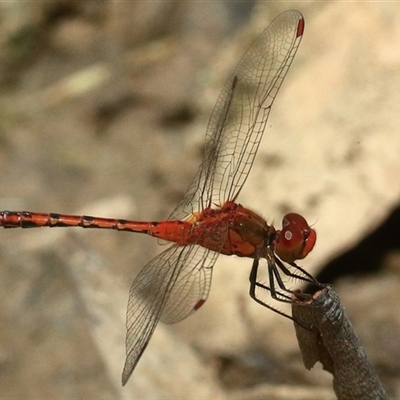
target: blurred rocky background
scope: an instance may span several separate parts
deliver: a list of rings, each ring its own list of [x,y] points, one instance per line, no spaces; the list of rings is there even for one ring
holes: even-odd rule
[[[224,81],[249,45],[277,15],[290,7],[302,12],[307,22],[303,41],[275,103],[254,167],[238,200],[279,227],[282,215],[289,210],[303,214],[319,233],[316,249],[300,264],[325,282],[334,284],[362,342],[391,396],[400,399],[400,245],[400,46],[400,9],[395,3],[289,2],[111,2],[65,2],[6,2],[0,4],[0,209],[71,213],[143,220],[164,220],[183,195],[200,162],[207,121]],[[304,369],[291,322],[257,305],[248,295],[251,260],[220,256],[216,266],[209,300],[196,314],[174,326],[160,324],[126,388],[121,388],[120,379],[125,356],[125,314],[130,284],[142,266],[161,250],[153,238],[125,233],[66,229],[0,230],[0,393],[2,398],[193,399],[334,399],[330,375],[317,366],[309,372]],[[294,289],[301,283],[290,282]]]

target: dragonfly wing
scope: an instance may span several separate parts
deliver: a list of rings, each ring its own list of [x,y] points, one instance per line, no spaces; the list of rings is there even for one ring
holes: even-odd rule
[[[177,274],[176,279],[168,294],[168,298],[164,307],[160,318],[162,322],[171,324],[179,321],[187,317],[201,307],[207,299],[211,284],[212,272],[213,267],[219,254],[199,246],[191,246],[186,252],[182,253],[178,262],[179,274]]]
[[[173,245],[152,260],[143,268],[134,281],[130,289],[126,325],[127,329],[126,344],[126,359],[122,377],[123,386],[127,382],[151,338],[159,319],[172,323],[184,318],[194,311],[196,306],[206,300],[211,282],[211,269],[218,254],[214,255],[208,261],[204,260],[209,251],[205,249],[200,251],[198,246],[185,246]],[[209,271],[202,271],[203,266],[208,267]],[[179,307],[178,302],[187,302]]]
[[[224,86],[211,116],[207,130],[203,161],[186,195],[173,212],[170,219],[183,219],[193,212],[193,205],[198,206],[194,211],[200,211],[212,205],[222,205],[225,201],[236,199],[250,171],[265,128],[271,107],[290,66],[300,43],[304,28],[304,19],[298,11],[286,11],[276,18],[250,47],[239,62],[231,77]]]
[[[126,321],[127,334],[126,339],[126,359],[122,377],[122,383],[125,384],[134,370],[150,339],[159,320],[171,280],[175,270],[176,259],[182,251],[177,245],[173,245],[149,262],[141,271],[135,279],[130,289]]]

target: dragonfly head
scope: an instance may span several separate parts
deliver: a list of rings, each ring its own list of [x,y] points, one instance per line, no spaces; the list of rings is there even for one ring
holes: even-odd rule
[[[277,255],[284,261],[289,263],[299,259],[305,258],[312,250],[316,241],[316,232],[310,227],[305,219],[301,215],[294,213],[289,213],[284,216],[282,223],[282,229],[279,233],[275,250]]]

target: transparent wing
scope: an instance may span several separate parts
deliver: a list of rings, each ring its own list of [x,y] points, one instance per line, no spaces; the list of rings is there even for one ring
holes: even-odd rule
[[[179,262],[182,266],[175,282],[169,293],[160,318],[162,322],[171,324],[179,321],[187,317],[202,306],[207,299],[210,288],[212,275],[212,269],[219,254],[199,246],[192,246],[192,248],[183,255]]]
[[[169,323],[173,323],[185,318],[200,307],[206,300],[210,289],[212,269],[218,254],[195,245],[187,246],[173,245],[149,262],[137,276],[130,289],[127,316],[126,359],[122,377],[123,385],[127,382],[149,341],[159,320]]]
[[[304,19],[298,11],[286,11],[275,19],[245,53],[221,93],[211,116],[207,130],[203,161],[184,198],[172,213],[170,219],[184,219],[192,213],[214,205],[222,205],[225,201],[236,199],[250,171],[263,134],[272,104],[292,62],[301,40],[304,28]]]

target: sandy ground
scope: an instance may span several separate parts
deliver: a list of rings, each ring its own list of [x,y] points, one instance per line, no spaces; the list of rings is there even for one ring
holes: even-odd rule
[[[304,13],[306,29],[301,46],[275,103],[254,166],[239,200],[278,226],[282,215],[289,210],[301,213],[314,224],[319,239],[314,252],[300,264],[316,275],[324,263],[350,248],[379,224],[398,203],[400,191],[400,72],[400,9],[395,3],[262,3],[249,10],[249,3],[107,2],[95,3],[4,3],[0,7],[5,16],[0,23],[2,33],[0,113],[0,209],[72,213],[142,220],[164,220],[183,195],[200,162],[205,127],[223,82],[250,43],[281,12],[291,7]],[[304,371],[291,322],[260,307],[248,297],[248,282],[251,260],[221,256],[216,264],[210,298],[196,314],[176,325],[159,325],[128,385],[122,389],[120,379],[125,356],[125,314],[130,284],[142,266],[160,251],[154,239],[126,233],[47,229],[0,231],[0,392],[2,398],[213,399],[334,399],[330,375],[319,368]],[[398,258],[392,257],[391,265],[375,276],[348,278],[335,285],[365,347],[393,398],[400,398],[400,360],[399,275]]]

